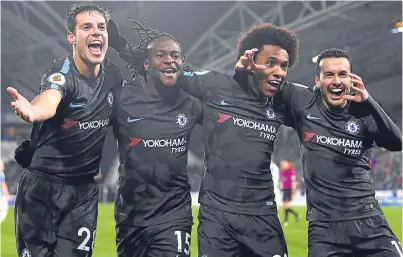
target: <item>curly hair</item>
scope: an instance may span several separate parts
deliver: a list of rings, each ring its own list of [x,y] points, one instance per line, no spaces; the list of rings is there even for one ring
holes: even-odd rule
[[[110,17],[110,11],[99,6],[94,4],[82,3],[78,3],[80,4],[74,4],[71,8],[67,10],[66,14],[65,23],[66,30],[69,32],[74,32],[76,27],[76,18],[79,14],[87,12],[97,12],[101,14],[105,19],[107,25],[109,21]]]
[[[352,73],[353,69],[351,62],[350,57],[347,51],[341,49],[333,48],[329,48],[331,49],[326,49],[319,54],[318,57],[315,68],[315,73],[317,77],[318,75],[319,77],[321,68],[320,67],[320,61],[325,58],[345,58],[349,61],[350,65],[350,70]]]
[[[243,55],[245,51],[255,48],[259,49],[260,52],[265,45],[274,45],[278,46],[287,51],[289,58],[289,68],[294,67],[298,63],[299,57],[299,44],[300,46],[298,35],[294,32],[285,27],[279,27],[268,23],[264,23],[266,24],[255,25],[251,27],[248,31],[244,32],[242,36],[238,39],[237,50],[237,60]]]
[[[146,75],[146,72],[144,68],[144,63],[147,58],[149,51],[152,42],[159,38],[164,37],[168,37],[175,41],[180,47],[182,52],[182,47],[176,38],[171,35],[160,30],[155,30],[147,27],[145,19],[143,15],[144,26],[138,22],[130,19],[132,25],[130,26],[137,34],[139,41],[139,45],[135,47],[130,45],[130,54],[125,56],[121,56],[124,60],[125,68],[128,68],[133,74],[133,78]]]

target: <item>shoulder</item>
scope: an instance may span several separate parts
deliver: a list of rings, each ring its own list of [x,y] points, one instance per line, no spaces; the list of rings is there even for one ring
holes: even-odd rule
[[[284,89],[288,89],[297,92],[313,93],[314,91],[314,89],[308,86],[301,84],[293,82],[287,81],[286,81],[282,84],[282,88]]]
[[[104,68],[106,72],[120,72],[120,70],[119,68],[116,64],[112,62],[110,58],[105,58],[105,59],[103,63]]]
[[[66,58],[60,58],[56,59],[51,63],[50,63],[46,69],[42,78],[42,84],[55,84],[61,86],[65,86],[65,84],[70,84],[65,82],[71,82],[72,78],[72,73],[70,67],[71,69],[71,61],[69,57],[64,57]]]
[[[233,80],[232,76],[216,71],[212,70],[184,70],[184,71],[183,75],[186,77],[196,77],[202,79],[224,79]]]
[[[119,67],[115,64],[108,58],[105,58],[104,62],[103,63],[104,74],[109,77],[110,77],[114,78],[119,84],[123,79],[123,76],[121,71]]]
[[[46,70],[49,72],[59,72],[64,74],[68,74],[66,73],[70,72],[71,62],[69,57],[64,57],[66,58],[58,58],[54,60],[48,66]]]

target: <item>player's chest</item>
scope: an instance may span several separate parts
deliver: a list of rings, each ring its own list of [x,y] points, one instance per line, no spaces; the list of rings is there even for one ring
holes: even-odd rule
[[[244,98],[224,95],[218,95],[210,98],[203,106],[204,116],[205,127],[210,130],[214,130],[224,132],[230,134],[261,138],[264,138],[270,140],[274,140],[279,128],[283,123],[284,119],[284,114],[283,110],[275,108],[269,103],[257,103]]]
[[[298,134],[302,143],[310,149],[315,149],[319,151],[332,149],[340,153],[348,155],[359,155],[363,154],[363,149],[367,148],[367,143],[364,136],[365,132],[365,125],[363,121],[350,115],[346,115],[342,118],[340,117],[336,119],[328,116],[319,110],[313,108],[311,109],[302,110],[297,113],[296,121]]]
[[[112,114],[111,113],[114,102],[114,88],[112,82],[105,78],[104,80],[103,78],[96,81],[84,82],[79,80],[75,80],[75,88],[74,92],[68,102],[68,107],[67,105],[68,112],[72,115],[85,117],[93,115],[95,116],[99,115],[103,116]]]
[[[188,137],[199,118],[192,105],[190,102],[186,102],[180,105],[170,106],[159,102],[147,101],[139,100],[128,104],[124,104],[119,108],[116,114],[118,118],[119,124],[129,135],[142,138],[154,139],[165,138],[171,138]]]

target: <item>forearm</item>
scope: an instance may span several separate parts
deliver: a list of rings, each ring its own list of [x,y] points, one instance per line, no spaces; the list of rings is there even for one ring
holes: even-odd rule
[[[402,148],[402,137],[401,132],[397,126],[392,120],[384,111],[374,99],[370,95],[368,99],[365,103],[366,107],[373,118],[377,126],[379,132],[376,141],[376,143],[384,147],[388,150],[393,151],[400,151]]]
[[[32,109],[34,113],[36,122],[41,121],[43,121],[52,118],[56,113],[58,102],[60,102],[60,99],[52,99],[53,97],[45,92],[44,94],[36,96],[31,102]]]
[[[234,72],[233,77],[238,83],[242,85],[248,83],[248,76],[250,75],[248,71],[246,70],[235,69]]]
[[[115,49],[118,53],[119,57],[130,65],[134,63],[132,62],[140,61],[137,59],[139,58],[135,56],[135,48],[132,44],[127,41],[126,40],[124,46],[119,49]],[[123,46],[123,43],[122,44]]]

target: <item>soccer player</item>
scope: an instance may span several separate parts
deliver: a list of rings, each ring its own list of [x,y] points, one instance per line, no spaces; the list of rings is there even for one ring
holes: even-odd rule
[[[270,166],[274,143],[279,127],[287,121],[283,106],[276,103],[273,97],[287,74],[289,68],[295,64],[299,55],[299,42],[296,34],[286,29],[267,24],[252,27],[238,42],[238,57],[242,56],[246,50],[256,47],[258,63],[266,64],[267,84],[249,86],[245,83],[239,83],[231,77],[214,71],[205,71],[199,72],[185,71],[178,83],[190,94],[202,100],[203,104],[203,131],[206,167],[199,196],[200,208],[198,234],[199,256],[286,256],[287,248],[281,225],[278,218]],[[130,59],[131,47],[122,43],[120,47],[120,57]]]
[[[30,102],[13,88],[6,89],[15,98],[11,104],[17,114],[24,120],[34,124],[30,142],[26,141],[16,150],[16,158],[25,169],[22,175],[16,198],[15,217],[17,246],[18,256],[91,256],[95,240],[98,204],[98,189],[93,177],[98,173],[105,136],[111,115],[115,89],[122,85],[123,79],[119,69],[108,60],[104,60],[108,47],[107,25],[109,18],[109,13],[101,7],[91,4],[74,5],[66,14],[67,41],[72,45],[73,53],[64,59],[57,59],[48,67],[42,79],[38,95]]]
[[[289,213],[291,213],[295,216],[297,223],[299,220],[299,216],[297,212],[290,208],[289,203],[295,195],[296,187],[296,182],[294,164],[289,161],[283,159],[280,163],[280,189],[282,190],[283,198],[282,196],[283,205],[285,213],[285,218],[283,222],[283,226],[288,226],[288,217]]]
[[[292,113],[299,138],[303,155],[304,177],[307,189],[307,219],[309,223],[308,240],[309,256],[344,256],[397,257],[403,256],[401,244],[392,231],[375,197],[375,191],[371,180],[370,153],[374,143],[390,151],[402,151],[401,133],[396,125],[368,93],[361,78],[352,72],[353,68],[348,53],[343,50],[333,48],[325,50],[319,54],[315,72],[316,87],[312,90],[287,82],[282,84],[281,96]],[[263,66],[254,64],[250,56],[249,69],[258,73],[264,70]]]
[[[176,256],[190,256],[191,231],[193,223],[190,189],[187,173],[187,160],[189,141],[192,130],[196,124],[200,123],[202,110],[201,102],[188,94],[175,84],[182,73],[183,65],[182,47],[174,37],[166,33],[145,28],[138,23],[134,23],[140,40],[140,45],[132,50],[130,60],[126,60],[135,78],[131,83],[126,83],[116,98],[119,103],[114,109],[114,116],[116,120],[114,127],[114,134],[118,140],[119,156],[121,164],[119,184],[115,208],[117,253],[119,257]],[[110,46],[118,48],[116,38],[110,40]],[[110,27],[114,24],[111,20]]]

